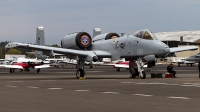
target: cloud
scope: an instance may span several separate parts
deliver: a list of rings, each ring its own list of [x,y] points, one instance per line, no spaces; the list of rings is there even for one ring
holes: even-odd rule
[[[193,2],[185,0],[170,0],[166,1],[154,0],[136,0],[132,1],[128,0],[119,1],[113,0],[72,0],[59,0],[55,1],[43,0],[16,0],[18,1],[10,0],[0,0],[0,39],[3,41],[8,40],[12,41],[25,42],[30,42],[34,43],[36,34],[36,27],[40,26],[44,26],[45,30],[46,44],[60,44],[60,40],[67,34],[72,32],[83,31],[89,32],[91,34],[93,29],[97,27],[101,28],[103,33],[112,32],[131,34],[138,30],[143,29],[149,29],[154,32],[182,30],[194,30],[199,29],[199,24],[200,17],[198,14],[200,1],[193,0]]]

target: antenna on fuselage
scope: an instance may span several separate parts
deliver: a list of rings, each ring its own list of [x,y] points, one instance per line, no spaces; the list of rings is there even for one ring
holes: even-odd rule
[[[125,35],[125,33],[120,33],[121,35],[121,37]]]

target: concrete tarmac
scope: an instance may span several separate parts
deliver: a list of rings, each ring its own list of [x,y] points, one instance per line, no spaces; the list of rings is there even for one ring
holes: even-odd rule
[[[87,66],[85,67],[86,73],[86,80],[81,80],[75,79],[76,68],[73,66],[68,66],[61,68],[55,68],[41,69],[41,72],[37,74],[32,68],[30,72],[17,72],[10,74],[8,69],[0,68],[0,112],[89,112],[111,112],[109,111],[118,112],[188,112],[190,111],[195,112],[199,112],[200,108],[200,82],[197,64],[193,67],[182,65],[180,67],[176,66],[174,68],[177,72],[177,78],[150,78],[150,73],[166,73],[166,65],[159,65],[147,73],[147,79],[129,79],[130,74],[128,70],[123,69],[119,72],[108,66],[96,66],[91,69]]]

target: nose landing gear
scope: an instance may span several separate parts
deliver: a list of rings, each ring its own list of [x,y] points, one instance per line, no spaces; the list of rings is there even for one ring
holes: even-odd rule
[[[136,59],[138,60],[136,61],[135,61],[132,59],[130,60],[129,65],[129,70],[131,74],[130,78],[136,78],[137,76],[141,78],[141,79],[145,79],[146,78],[146,74],[143,68],[144,64],[142,61],[142,58],[140,57]],[[136,68],[135,64],[136,62],[137,66]]]

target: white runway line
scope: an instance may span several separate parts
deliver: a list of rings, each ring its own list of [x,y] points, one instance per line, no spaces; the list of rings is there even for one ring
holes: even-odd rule
[[[54,80],[39,80],[42,81],[56,81]]]
[[[148,97],[149,96],[153,96],[153,95],[141,94],[134,94],[132,95],[140,96],[144,96]]]
[[[194,85],[180,85],[183,86],[187,86],[185,87],[190,86],[196,86]]]
[[[32,86],[28,86],[26,87],[36,89],[40,87],[38,87]]]
[[[8,82],[25,82],[23,81],[5,81]]]
[[[91,90],[75,90],[73,91],[82,92],[87,92]]]
[[[102,92],[100,93],[109,94],[119,94],[121,93],[115,92]]]
[[[166,85],[177,85],[178,86],[182,84],[170,83],[172,84],[168,83],[170,84],[163,84]]]
[[[46,89],[55,90],[60,90],[64,88],[48,88]]]
[[[184,97],[177,97],[171,96],[166,98],[177,99],[190,99],[192,98]]]
[[[135,82],[122,82],[120,83],[129,84],[133,84]]]
[[[99,79],[103,81],[106,80],[104,81],[109,80],[107,81],[112,80],[117,80],[115,79]]]
[[[185,85],[189,84],[189,85],[193,84],[197,84],[195,83],[182,83]]]
[[[18,87],[18,86],[6,85],[8,87]]]
[[[168,83],[166,83],[154,82],[152,83],[147,83],[149,84],[160,85],[164,85]]]
[[[137,82],[139,83],[134,83],[137,84],[149,84],[146,82]]]

